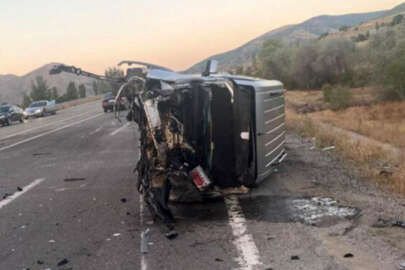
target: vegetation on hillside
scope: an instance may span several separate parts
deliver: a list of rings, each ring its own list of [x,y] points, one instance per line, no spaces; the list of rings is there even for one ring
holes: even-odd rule
[[[382,25],[376,24],[374,31],[357,34],[363,36],[343,37],[331,36],[326,34],[320,39],[300,42],[293,44],[288,44],[276,39],[271,39],[264,42],[262,49],[257,55],[253,65],[246,68],[237,67],[237,72],[242,71],[244,74],[278,80],[282,81],[288,89],[320,89],[325,85],[331,85],[331,89],[338,87],[343,91],[348,87],[380,86],[380,98],[386,100],[405,100],[405,21],[402,15],[393,16],[392,23]],[[348,27],[342,27],[341,31],[348,32]],[[326,101],[332,103],[332,99]],[[335,94],[337,98],[342,97]]]

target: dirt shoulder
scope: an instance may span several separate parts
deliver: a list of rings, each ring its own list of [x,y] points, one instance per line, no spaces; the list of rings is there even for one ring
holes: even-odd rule
[[[405,199],[399,195],[394,195],[377,187],[375,183],[366,179],[362,179],[357,169],[349,163],[343,160],[333,151],[323,151],[315,147],[312,140],[304,139],[291,133],[287,135],[288,158],[271,179],[265,182],[249,195],[249,199],[241,200],[246,214],[252,222],[253,231],[268,231],[263,237],[270,235],[270,244],[265,240],[257,239],[260,249],[272,249],[271,254],[277,254],[271,263],[275,269],[396,269],[399,262],[405,259],[405,229],[391,226],[374,227],[379,219],[392,220],[405,220]],[[298,218],[285,218],[297,209],[290,205],[291,201],[313,198],[329,198],[335,201],[339,207],[350,207],[358,211],[355,216],[348,218],[337,218],[327,214],[312,225],[307,224]],[[315,217],[320,213],[313,210],[317,207],[312,205],[301,208],[303,212],[309,212]],[[297,261],[292,261],[289,256],[295,254],[301,258]],[[248,206],[255,201],[255,207]],[[289,237],[282,237],[288,231]],[[333,211],[328,212],[337,213],[344,210]]]

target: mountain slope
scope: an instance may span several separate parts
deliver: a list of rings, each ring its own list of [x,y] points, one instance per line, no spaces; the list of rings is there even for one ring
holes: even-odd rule
[[[21,76],[11,75],[0,75],[0,103],[5,102],[16,104],[22,103],[22,98],[24,93],[29,93],[31,90],[32,83],[37,76],[42,76],[47,82],[49,87],[57,87],[59,95],[64,94],[69,83],[71,81],[75,82],[77,86],[82,83],[85,85],[87,90],[91,93],[92,89],[92,83],[93,79],[72,74],[67,73],[63,73],[56,75],[49,75],[49,70],[57,63],[50,63],[34,70],[25,75]]]
[[[359,24],[363,22],[375,19],[381,17],[391,15],[405,11],[405,3],[403,3],[390,10],[379,11],[375,12],[340,15],[330,16],[332,15],[325,15],[314,17],[300,24],[292,25],[279,28],[266,33],[247,43],[233,50],[215,55],[212,56],[194,65],[185,71],[188,73],[200,73],[204,69],[206,61],[209,59],[216,59],[219,63],[219,69],[222,70],[232,69],[241,65],[248,65],[260,49],[264,41],[271,39],[281,39],[288,43],[296,42],[300,40],[310,39],[319,37],[322,34],[328,32],[337,32],[341,26],[351,26]]]

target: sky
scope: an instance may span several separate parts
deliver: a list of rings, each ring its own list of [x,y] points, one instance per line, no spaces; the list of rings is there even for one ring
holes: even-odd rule
[[[115,65],[122,60],[139,60],[169,67],[176,70],[183,70],[211,55],[233,49],[268,31],[284,25],[299,23],[314,16],[326,14],[333,15],[390,9],[404,1],[379,0],[332,1],[328,0],[221,0],[70,0],[0,0],[0,74],[10,74],[23,75],[49,62],[58,62],[77,66],[92,72],[103,73],[106,68]]]

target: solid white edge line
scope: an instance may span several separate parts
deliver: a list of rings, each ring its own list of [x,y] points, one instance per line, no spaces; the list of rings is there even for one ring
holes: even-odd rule
[[[129,122],[127,123],[123,126],[122,126],[111,133],[110,136],[114,136],[115,135],[124,129],[129,126],[130,123]]]
[[[258,249],[254,241],[252,235],[248,231],[245,218],[242,209],[236,196],[232,195],[232,196],[225,197],[225,203],[228,211],[229,223],[231,227],[234,238],[233,243],[236,247],[239,255],[237,261],[239,265],[239,269],[247,270],[251,270],[258,269],[262,264],[259,253]]]
[[[143,195],[139,193],[140,212],[140,223],[142,229],[144,222],[144,204]],[[147,270],[147,263],[145,254],[141,254],[141,270]],[[142,239],[141,240],[142,242]]]
[[[45,180],[45,178],[35,179],[32,183],[24,187],[22,191],[18,191],[12,195],[0,201],[0,209],[7,205],[19,197],[33,188],[38,185]]]
[[[8,135],[5,137],[1,137],[0,140],[4,140],[10,138],[14,136],[21,135],[29,132],[32,131],[45,127],[50,126],[50,125],[62,122],[65,122],[71,120],[75,118],[77,118],[86,114],[90,114],[90,112],[86,112],[69,118],[60,120],[56,120],[50,123],[47,123],[43,125],[36,127],[35,127],[28,129],[12,134]]]
[[[50,131],[46,132],[40,134],[23,140],[13,144],[0,148],[0,152],[18,145],[25,143],[44,136],[47,135],[51,134],[66,128],[76,125],[81,123],[95,118],[100,116],[104,114],[105,113],[101,113],[94,116],[86,118],[76,122],[68,124],[64,126],[54,129]]]

